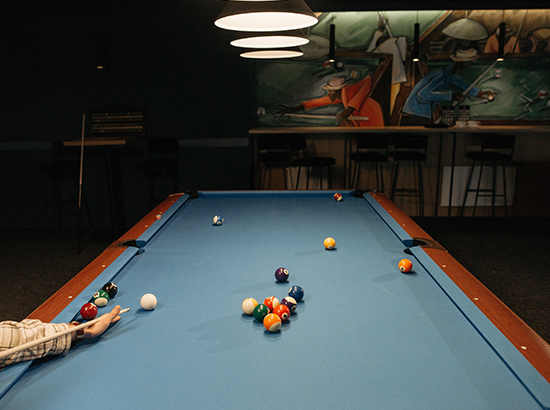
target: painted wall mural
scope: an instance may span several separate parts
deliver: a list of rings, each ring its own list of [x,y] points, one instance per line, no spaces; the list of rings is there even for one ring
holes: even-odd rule
[[[310,42],[301,48],[304,55],[296,59],[269,61],[255,61],[252,65],[252,127],[338,126],[423,125],[452,124],[460,115],[489,124],[550,124],[550,42],[550,10],[500,10],[458,11],[440,10],[436,11],[342,12],[321,14],[317,25],[305,32]],[[335,24],[335,62],[328,63],[330,24]],[[420,26],[419,47],[420,60],[416,62],[412,59],[415,22]],[[499,40],[504,37],[504,61],[498,61]],[[504,36],[499,35],[502,21],[506,23]]]

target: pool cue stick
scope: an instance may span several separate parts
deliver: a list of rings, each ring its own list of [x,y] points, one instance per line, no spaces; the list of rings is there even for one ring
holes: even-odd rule
[[[83,323],[79,325],[43,338],[35,340],[13,348],[8,349],[0,353],[0,358],[2,358],[18,352],[35,346],[39,344],[44,343],[62,336],[79,330],[93,325],[102,320],[103,320],[105,315],[101,316],[91,321]],[[127,308],[120,311],[118,315],[128,312],[131,308]]]
[[[308,114],[304,114],[286,113],[288,114],[283,114],[284,116],[295,117],[305,118],[322,119],[336,119],[336,116],[332,115],[320,115]],[[370,119],[369,117],[357,116],[350,116],[346,119],[350,120],[365,121],[369,121]]]
[[[461,96],[466,96],[470,90],[476,86],[485,76],[499,61],[500,60],[496,59],[480,76],[465,90],[461,93]],[[456,106],[458,103],[458,101],[454,101],[452,105],[452,106]]]
[[[85,118],[86,114],[84,112],[82,119],[81,143],[80,152],[79,178],[78,208],[77,234],[77,253],[81,252],[80,251],[80,235],[82,207],[82,200],[83,178],[84,151],[85,122]]]
[[[515,50],[519,41],[519,37],[522,30],[523,24],[528,11],[527,9],[526,9],[518,30],[517,37],[516,35],[516,40],[512,49],[512,53],[516,51]]]

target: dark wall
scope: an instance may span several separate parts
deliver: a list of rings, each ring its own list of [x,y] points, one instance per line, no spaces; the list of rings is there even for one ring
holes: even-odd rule
[[[219,0],[186,1],[182,0],[50,1],[22,1],[14,5],[0,5],[0,167],[2,178],[0,185],[0,226],[31,226],[42,223],[41,197],[45,183],[37,168],[51,158],[50,141],[80,139],[83,112],[111,105],[126,105],[143,108],[146,112],[148,137],[174,136],[180,139],[180,189],[245,189],[250,187],[248,135],[248,64],[229,43],[231,34],[214,26],[214,20],[225,4]],[[139,202],[142,176],[134,170],[135,163],[146,155],[140,146],[124,153],[122,161],[130,224],[136,221],[143,211],[132,205]],[[101,182],[105,174],[98,153],[92,153],[87,166],[89,190],[96,191],[94,209],[107,209],[106,196],[101,193]],[[108,218],[97,214],[98,224],[109,224]],[[25,220],[21,219],[21,201],[25,201]],[[100,71],[95,67],[100,59],[106,66]]]
[[[112,104],[126,104],[146,108],[150,136],[174,135],[215,138],[219,136],[240,135],[247,130],[245,106],[248,100],[247,84],[248,66],[228,44],[228,33],[216,28],[213,23],[224,3],[218,0],[205,0],[193,2],[179,0],[137,1],[56,2],[64,6],[49,7],[47,2],[33,2],[35,7],[23,6],[1,10],[0,39],[2,43],[2,61],[1,68],[2,96],[0,118],[2,139],[48,140],[52,138],[70,138],[80,134],[81,114],[86,110]],[[95,69],[99,52],[105,56],[106,70]],[[228,122],[237,126],[226,127]]]

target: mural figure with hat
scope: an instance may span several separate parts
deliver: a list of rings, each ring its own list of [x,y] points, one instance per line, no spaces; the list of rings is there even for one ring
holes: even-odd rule
[[[467,17],[458,20],[445,27],[442,31],[443,35],[447,36],[439,52],[443,54],[451,54],[459,50],[464,50],[472,48],[477,49],[478,42],[487,39],[489,36],[484,26],[476,20]]]
[[[425,124],[437,119],[432,118],[434,111],[438,104],[442,102],[461,101],[464,99],[464,95],[455,93],[451,89],[452,86],[464,91],[470,88],[470,84],[459,76],[458,73],[468,68],[471,62],[479,57],[475,49],[471,48],[466,50],[458,49],[451,57],[455,63],[452,66],[429,73],[416,84],[409,95],[403,107],[402,111],[403,115],[401,121],[401,125],[418,125]],[[492,100],[495,97],[491,91],[483,91],[476,87],[472,87],[467,93],[470,97]]]
[[[550,35],[550,28],[541,28],[532,32],[532,35],[528,39],[525,48],[525,52],[530,53],[550,53],[550,41],[549,43]]]
[[[515,53],[519,53],[520,49],[518,39],[515,34],[510,27],[506,24],[505,33],[505,37],[504,54]],[[497,27],[493,35],[491,35],[488,39],[484,49],[484,53],[498,53],[499,49],[500,26]]]
[[[377,81],[369,75],[363,79],[350,85],[345,77],[332,77],[328,81],[322,88],[327,91],[327,95],[303,102],[299,105],[295,106],[279,105],[274,106],[272,113],[280,116],[305,110],[336,104],[340,104],[344,106],[344,110],[339,112],[336,117],[338,125],[363,127],[366,126],[384,126],[383,112],[379,103],[370,97],[372,86]],[[352,116],[369,118],[364,120],[347,119]]]

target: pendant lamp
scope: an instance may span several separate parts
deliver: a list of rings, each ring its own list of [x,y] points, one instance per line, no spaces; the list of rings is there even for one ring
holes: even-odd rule
[[[287,49],[260,50],[245,52],[239,55],[244,58],[257,59],[271,59],[290,58],[294,58],[302,56],[304,54],[297,48],[291,48]]]
[[[414,28],[414,39],[413,44],[412,61],[414,62],[418,62],[419,60],[419,37],[420,25],[419,23],[415,23]]]
[[[331,63],[335,63],[335,25],[331,23],[330,27],[329,36],[329,57],[328,61]]]
[[[218,27],[229,30],[241,31],[266,32],[301,29],[315,25],[318,21],[315,15],[303,0],[289,0],[267,1],[229,1],[216,20],[214,24]]]
[[[499,25],[498,46],[498,51],[497,60],[500,61],[504,61],[504,51],[506,39],[506,24],[507,23],[503,22]]]
[[[299,30],[295,30],[291,31],[264,32],[254,33],[250,32],[242,33],[238,33],[230,44],[236,47],[239,47],[255,49],[269,49],[295,47],[302,46],[309,43],[309,39]]]

